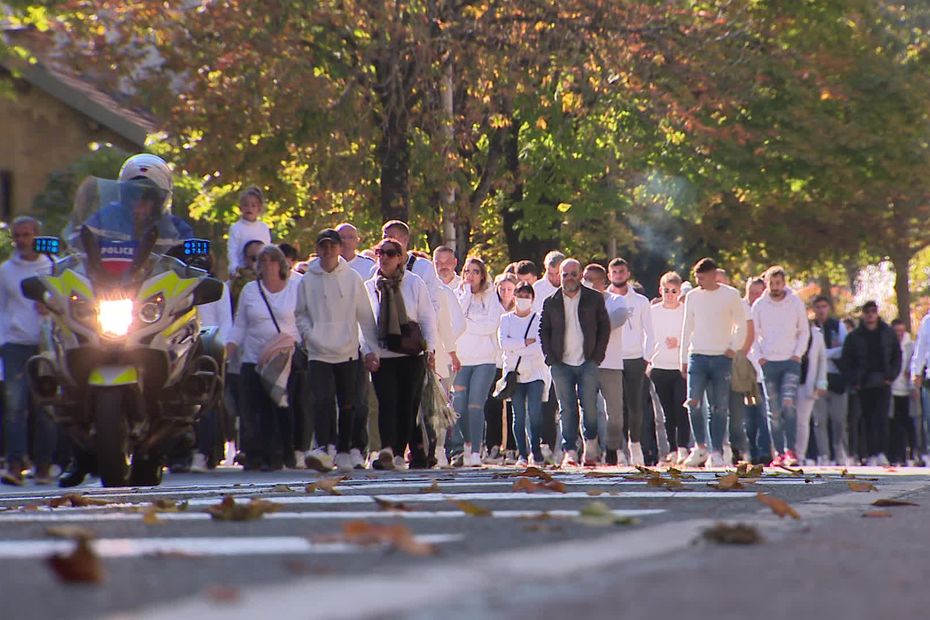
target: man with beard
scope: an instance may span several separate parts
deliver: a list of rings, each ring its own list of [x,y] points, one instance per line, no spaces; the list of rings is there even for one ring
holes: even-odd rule
[[[623,298],[628,308],[628,317],[623,328],[622,353],[623,363],[622,367],[623,393],[627,396],[623,401],[625,435],[628,439],[630,464],[642,466],[644,462],[641,440],[644,424],[644,388],[646,377],[646,369],[645,352],[654,349],[654,334],[649,301],[645,296],[635,292],[630,284],[631,271],[627,262],[621,258],[615,258],[608,265],[610,285],[608,291]]]
[[[579,426],[578,409],[580,404],[583,417],[583,431],[587,446],[596,446],[597,434],[597,412],[598,366],[604,360],[610,336],[610,321],[602,294],[581,285],[581,264],[575,259],[566,259],[560,266],[561,288],[544,302],[540,326],[540,342],[556,388],[562,423],[563,466],[576,466],[580,463],[576,449]]]
[[[559,424],[557,419],[558,407],[554,384],[550,383],[549,394],[544,396],[542,411],[543,422],[542,443],[542,450],[548,462],[555,464],[561,461],[558,433]],[[544,264],[546,272],[543,278],[533,280],[534,296],[533,311],[541,314],[544,301],[558,291],[561,284],[560,267],[565,258],[563,253],[554,250],[547,253],[544,259]],[[530,276],[524,275],[522,279],[528,281]],[[520,269],[518,265],[518,279]]]
[[[457,262],[457,258],[453,249],[447,246],[443,245],[435,248],[433,255],[433,261],[437,275],[442,283],[457,292],[462,282],[462,277],[456,273]]]

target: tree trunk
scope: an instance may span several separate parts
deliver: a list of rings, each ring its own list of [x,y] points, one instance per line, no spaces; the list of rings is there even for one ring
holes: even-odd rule
[[[818,283],[820,290],[819,294],[826,297],[830,300],[831,304],[834,302],[832,294],[832,283],[829,275],[822,274],[818,279]]]
[[[456,195],[453,180],[453,174],[454,168],[451,163],[451,155],[454,151],[453,147],[454,133],[453,80],[453,70],[451,57],[446,59],[444,70],[440,85],[440,94],[442,106],[443,159],[446,169],[446,182],[441,192],[442,243],[456,251],[455,204]]]
[[[378,149],[381,169],[380,182],[380,204],[383,220],[397,219],[407,222],[409,215],[409,190],[408,183],[410,156],[407,138],[407,120],[405,112],[391,111],[386,115],[381,142]]]
[[[907,331],[911,332],[911,321],[910,304],[911,300],[909,284],[909,264],[913,254],[906,252],[892,255],[890,258],[895,270],[895,281],[894,286],[898,310],[898,318],[904,322]]]

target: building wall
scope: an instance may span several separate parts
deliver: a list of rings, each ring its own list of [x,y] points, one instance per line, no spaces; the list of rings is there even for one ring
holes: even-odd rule
[[[6,175],[11,185],[11,213],[0,212],[0,220],[30,212],[34,198],[44,190],[50,173],[64,169],[88,151],[88,145],[93,142],[110,143],[130,151],[140,148],[100,125],[93,120],[23,80],[15,80],[13,99],[0,95],[0,183]]]

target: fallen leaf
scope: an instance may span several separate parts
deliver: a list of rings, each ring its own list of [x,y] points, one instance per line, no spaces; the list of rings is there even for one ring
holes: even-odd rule
[[[305,490],[306,492],[311,494],[319,490],[327,493],[331,495],[342,495],[341,491],[335,488],[339,484],[348,478],[345,477],[338,477],[334,478],[322,478],[313,483],[306,485]]]
[[[438,550],[435,545],[418,542],[408,527],[401,525],[387,525],[373,524],[363,521],[350,521],[343,525],[343,537],[348,542],[359,545],[365,545],[382,544],[411,555],[423,556],[436,554]]]
[[[47,563],[61,581],[73,583],[101,583],[105,577],[102,563],[99,557],[93,549],[86,537],[76,538],[74,551],[67,555],[55,554],[47,559]]]
[[[876,486],[870,483],[866,482],[860,482],[848,481],[847,484],[850,490],[854,492],[870,492],[874,491],[877,492],[878,490]]]
[[[409,512],[411,509],[401,502],[394,502],[376,497],[372,497],[372,498],[378,506],[380,510],[394,512]]]
[[[682,480],[696,479],[695,475],[688,474],[684,474],[682,471],[675,468],[670,468],[666,471],[671,477],[675,479]]]
[[[716,484],[712,483],[708,483],[708,486],[723,491],[736,490],[745,489],[744,485],[740,482],[740,478],[738,472],[731,472],[719,478]]]
[[[550,480],[542,485],[546,490],[562,493],[566,493],[566,485],[560,481],[554,480]]]
[[[46,529],[45,532],[49,537],[75,540],[82,539],[93,539],[95,536],[94,532],[85,528],[76,526],[54,526]]]
[[[478,506],[471,502],[463,500],[454,500],[452,503],[469,516],[478,517],[485,517],[492,516],[492,511],[488,509]]]
[[[620,474],[615,472],[606,472],[593,471],[585,473],[584,478],[612,478],[620,476]]]
[[[638,465],[634,467],[637,471],[646,476],[653,477],[660,477],[661,473],[656,470],[651,469],[647,467]]]
[[[147,525],[154,525],[162,523],[157,514],[157,510],[151,509],[146,510],[143,516],[143,523]]]
[[[222,585],[210,587],[206,592],[207,597],[216,602],[223,603],[233,603],[238,601],[241,597],[240,591],[236,588],[229,586]]]
[[[26,504],[19,508],[23,511],[37,511],[39,510],[39,506],[35,504]]]
[[[223,521],[246,521],[259,519],[268,513],[274,512],[278,510],[279,506],[271,502],[257,498],[253,498],[247,503],[236,503],[235,499],[231,496],[227,495],[223,499],[220,504],[208,507],[206,510],[214,520]]]
[[[68,493],[60,497],[49,500],[47,505],[52,508],[56,508],[64,506],[76,507],[99,506],[109,505],[115,502],[92,498],[84,495],[73,493]]]
[[[918,506],[919,504],[907,501],[902,500],[888,499],[879,499],[871,503],[872,505],[880,507],[890,507],[913,506]]]
[[[856,478],[855,474],[850,474],[847,469],[844,468],[840,473],[841,477],[846,478]]]
[[[524,491],[522,492],[532,493],[543,488],[541,485],[533,482],[527,478],[521,478],[513,483],[512,491],[517,492]]]
[[[887,518],[892,516],[891,512],[887,511],[882,511],[869,511],[862,514],[862,517],[867,518]]]
[[[169,499],[157,499],[152,502],[151,506],[155,511],[160,512],[174,513],[188,510],[189,505],[187,501],[176,501]]]
[[[587,495],[594,497],[602,495],[605,492],[601,490],[592,489],[592,490],[585,491]]]
[[[553,480],[553,476],[547,472],[537,467],[529,466],[524,471],[514,474],[515,477],[532,477],[541,479],[548,482]]]
[[[439,485],[437,480],[433,480],[432,484],[428,487],[422,488],[419,491],[420,494],[439,493],[443,493]]]
[[[755,495],[759,501],[770,508],[775,514],[781,518],[789,516],[795,519],[800,519],[800,516],[793,507],[784,500],[760,492]]]
[[[291,574],[300,575],[307,575],[313,573],[313,568],[305,561],[297,559],[284,560],[284,566]]]
[[[726,544],[743,545],[758,544],[762,542],[762,538],[758,531],[753,526],[742,524],[736,524],[732,525],[720,523],[710,528],[706,529],[702,532],[702,537],[707,540],[719,544]]]
[[[615,514],[605,503],[598,501],[592,501],[584,506],[579,513],[578,521],[587,525],[603,526],[622,525],[631,525],[637,522],[634,518],[627,516],[620,516]]]
[[[791,469],[790,467],[783,465],[779,465],[778,467],[792,474],[797,475],[802,475],[804,474],[803,469]]]
[[[524,525],[522,529],[529,532],[548,532],[561,531],[564,526],[548,523],[529,523],[531,524]]]
[[[665,488],[669,490],[682,490],[685,488],[684,483],[677,479],[671,478],[667,479],[659,477],[652,477],[647,480],[647,486]]]
[[[266,491],[269,493],[290,493],[294,490],[289,486],[285,484],[277,484]]]

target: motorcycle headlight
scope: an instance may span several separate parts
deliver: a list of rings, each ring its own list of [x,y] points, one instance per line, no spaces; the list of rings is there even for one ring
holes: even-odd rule
[[[77,321],[83,323],[88,323],[93,324],[96,318],[96,309],[92,303],[85,298],[75,294],[71,294],[69,302],[71,316]]]
[[[146,324],[153,324],[162,318],[165,306],[163,297],[159,295],[150,299],[141,305],[139,312],[139,319]]]
[[[130,299],[111,299],[109,300],[100,300],[98,306],[98,323],[100,331],[104,336],[115,337],[125,336],[133,322],[133,301]]]

